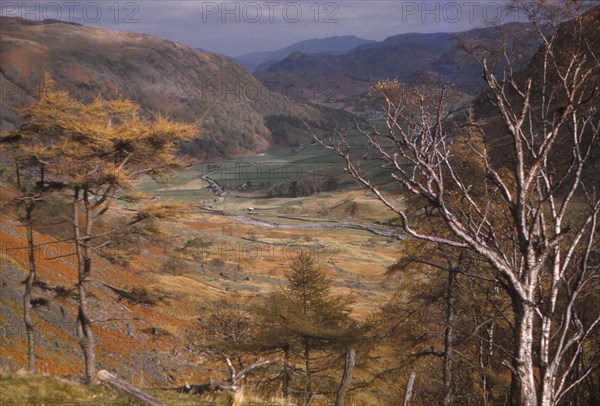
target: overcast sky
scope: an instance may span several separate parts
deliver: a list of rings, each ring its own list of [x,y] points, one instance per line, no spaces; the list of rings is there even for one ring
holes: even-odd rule
[[[41,20],[49,18],[69,21],[122,31],[154,34],[187,44],[191,46],[232,56],[237,56],[251,52],[276,50],[302,40],[340,35],[355,35],[364,39],[381,40],[391,35],[410,32],[441,32],[462,31],[500,20],[503,13],[506,20],[506,1],[431,0],[427,1],[385,0],[290,1],[286,0],[229,1],[179,0],[104,0],[10,1],[0,0],[0,14],[7,16],[18,16],[30,19]],[[523,21],[517,16],[509,16],[508,21]]]

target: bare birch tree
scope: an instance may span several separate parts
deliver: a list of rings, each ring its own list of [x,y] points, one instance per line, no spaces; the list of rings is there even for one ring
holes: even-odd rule
[[[572,380],[574,368],[590,335],[599,327],[600,313],[582,315],[581,304],[588,292],[599,290],[600,256],[598,225],[600,209],[597,170],[600,128],[598,86],[600,63],[592,40],[598,37],[598,8],[552,30],[542,24],[557,8],[546,7],[548,2],[523,1],[515,3],[531,18],[542,44],[529,70],[514,73],[507,53],[500,72],[489,64],[485,54],[479,54],[487,94],[496,113],[487,126],[470,119],[458,126],[449,86],[404,87],[395,81],[379,82],[374,89],[384,101],[385,129],[359,129],[371,149],[397,185],[421,198],[426,206],[434,209],[446,230],[441,233],[431,233],[410,218],[395,198],[397,192],[388,184],[378,183],[352,149],[347,135],[340,134],[334,139],[313,138],[344,159],[347,172],[399,216],[404,231],[411,237],[470,251],[487,262],[493,271],[493,282],[500,285],[512,303],[513,349],[505,364],[512,374],[512,404],[531,406],[556,404],[599,366],[594,363]],[[482,170],[478,177],[461,172],[453,142],[466,136],[473,155],[480,161]],[[507,148],[489,147],[492,139],[506,142]]]

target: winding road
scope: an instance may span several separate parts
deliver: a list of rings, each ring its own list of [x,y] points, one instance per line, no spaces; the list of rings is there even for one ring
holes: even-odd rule
[[[218,215],[235,219],[242,222],[264,228],[287,229],[304,229],[331,228],[354,229],[367,231],[379,236],[392,237],[402,240],[405,239],[405,235],[385,227],[366,225],[344,221],[328,220],[321,221],[308,219],[296,216],[292,216],[279,214],[271,214],[270,217],[275,217],[293,220],[298,220],[307,222],[307,224],[284,224],[266,220],[257,219],[257,218],[224,211],[220,210],[201,207],[200,210],[214,215]]]

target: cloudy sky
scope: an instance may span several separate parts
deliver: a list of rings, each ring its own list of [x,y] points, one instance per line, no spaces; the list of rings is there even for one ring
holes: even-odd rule
[[[334,1],[312,0],[256,0],[231,1],[177,0],[104,0],[10,1],[0,0],[0,13],[5,16],[18,16],[34,20],[57,19],[123,31],[155,34],[199,48],[232,56],[236,56],[252,52],[276,50],[302,40],[339,35],[355,35],[366,39],[381,40],[391,35],[409,32],[439,32],[462,31],[500,20],[520,21],[519,16],[506,17],[506,1],[444,0],[413,1],[405,0],[338,0]]]

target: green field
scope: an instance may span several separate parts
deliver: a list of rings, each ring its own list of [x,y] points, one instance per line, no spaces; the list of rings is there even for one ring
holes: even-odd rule
[[[288,186],[294,182],[304,182],[310,184],[319,184],[333,177],[340,187],[353,189],[357,187],[357,183],[346,174],[343,159],[319,145],[308,142],[300,147],[282,147],[249,157],[200,162],[189,166],[177,174],[166,184],[161,185],[150,179],[143,179],[138,186],[139,190],[162,199],[205,205],[221,204],[223,199],[217,199],[215,194],[207,189],[207,183],[202,177],[208,177],[227,190],[226,202],[250,206],[260,199],[285,196]],[[374,159],[373,153],[369,154],[365,137],[355,130],[348,135],[348,142],[351,147],[351,156],[375,182],[384,185],[389,184],[389,171],[382,169],[382,161]],[[290,197],[290,199],[274,200],[276,206],[284,207],[303,203],[306,199]],[[279,186],[280,193],[272,193]],[[376,126],[380,127],[382,123],[378,122]]]

